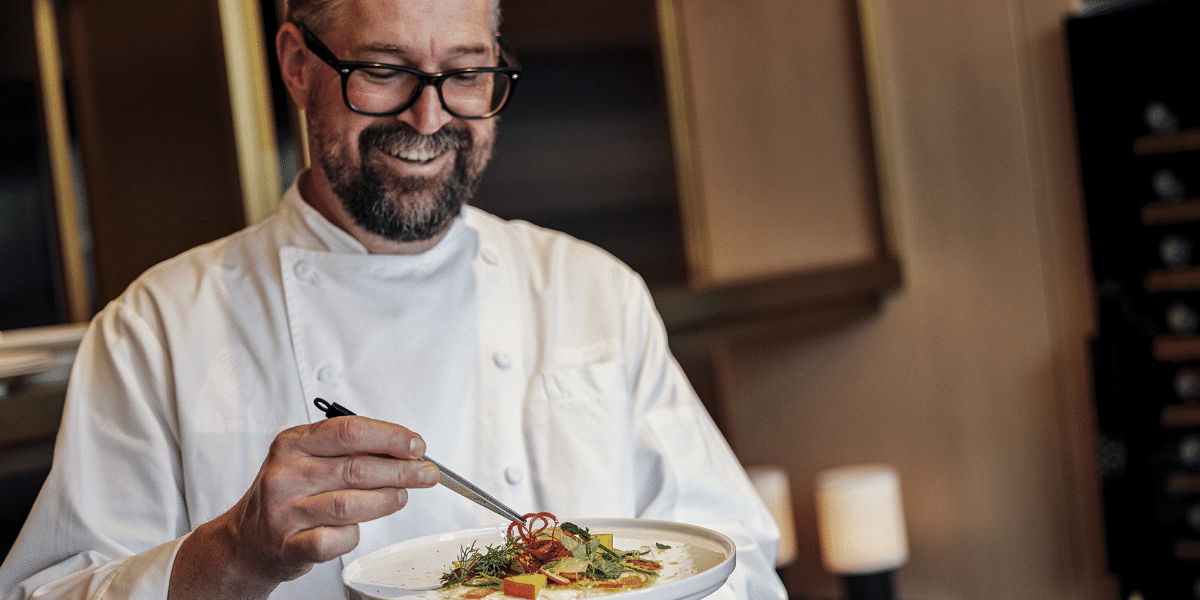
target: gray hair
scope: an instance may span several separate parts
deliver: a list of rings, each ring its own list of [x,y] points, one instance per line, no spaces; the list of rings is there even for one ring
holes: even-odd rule
[[[316,33],[323,32],[333,25],[344,0],[286,0],[286,20],[302,25]],[[501,19],[500,0],[488,0],[490,19],[489,26],[493,34],[498,34]]]

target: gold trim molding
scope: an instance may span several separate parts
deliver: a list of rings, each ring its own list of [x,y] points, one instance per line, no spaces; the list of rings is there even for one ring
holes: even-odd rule
[[[260,16],[258,12],[259,3],[242,0],[219,0],[220,15],[240,177],[246,223],[253,225],[275,211],[281,191],[279,176],[280,169],[272,110],[268,77],[268,66]]]
[[[66,95],[63,83],[62,61],[59,42],[57,21],[53,0],[33,0],[34,30],[36,49],[43,103],[42,109],[45,127],[58,235],[67,318],[73,322],[88,321],[92,316],[90,287],[85,260],[85,247],[73,175]]]
[[[702,188],[699,184],[698,161],[695,155],[699,151],[692,139],[693,126],[688,105],[687,80],[689,76],[677,0],[657,0],[657,9],[664,76],[672,141],[675,156],[676,184],[678,188],[680,215],[685,232],[708,232],[708,216],[703,207]],[[712,250],[706,235],[684,235],[685,252],[689,279],[697,288],[709,284],[713,278],[710,267]]]

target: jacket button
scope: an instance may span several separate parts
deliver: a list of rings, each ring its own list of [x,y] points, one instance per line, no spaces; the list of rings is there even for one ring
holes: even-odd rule
[[[512,366],[512,359],[508,353],[504,351],[498,351],[493,354],[493,361],[496,367],[506,370]]]
[[[510,484],[515,485],[519,484],[524,478],[524,471],[520,466],[514,465],[510,465],[505,469],[504,473],[506,481]]]
[[[323,366],[318,370],[317,379],[321,382],[327,384],[332,384],[337,380],[338,376],[337,372],[332,366]]]
[[[298,262],[294,267],[294,274],[300,279],[309,283],[314,283],[316,278],[315,274],[315,270],[312,265],[306,262]]]
[[[484,262],[490,265],[496,265],[498,262],[498,254],[494,248],[490,247],[485,247],[480,251],[480,255]]]

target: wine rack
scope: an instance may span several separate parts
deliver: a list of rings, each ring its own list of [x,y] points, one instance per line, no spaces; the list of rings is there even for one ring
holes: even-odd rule
[[[1147,600],[1200,600],[1200,41],[1200,3],[1190,0],[1167,0],[1138,3],[1101,13],[1074,17],[1066,21],[1081,173],[1097,301],[1098,329],[1092,344],[1095,398],[1099,431],[1098,457],[1102,482],[1108,560],[1126,598],[1139,594]]]

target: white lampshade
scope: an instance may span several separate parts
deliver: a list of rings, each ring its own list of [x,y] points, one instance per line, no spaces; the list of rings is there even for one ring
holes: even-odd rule
[[[788,476],[782,467],[775,466],[757,466],[747,468],[747,472],[756,490],[768,508],[779,529],[780,537],[777,550],[776,567],[784,567],[789,565],[795,560],[797,552],[797,544],[792,505],[791,489]]]
[[[885,465],[854,465],[824,471],[818,474],[816,481],[816,506],[823,565],[832,572],[842,574],[862,574],[893,570],[905,563],[908,557],[907,540],[902,507],[898,476],[894,469]]]

